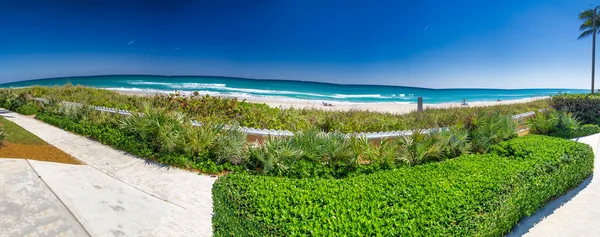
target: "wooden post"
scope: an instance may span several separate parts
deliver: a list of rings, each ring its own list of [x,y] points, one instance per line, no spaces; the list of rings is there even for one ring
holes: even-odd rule
[[[417,110],[418,112],[422,112],[423,110],[423,97],[418,97],[418,103]]]

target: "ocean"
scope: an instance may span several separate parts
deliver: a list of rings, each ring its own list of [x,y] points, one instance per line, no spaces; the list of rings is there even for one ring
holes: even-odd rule
[[[572,89],[435,89],[399,86],[364,85],[346,85],[301,81],[275,80],[265,80],[238,78],[199,76],[149,76],[127,75],[109,76],[71,77],[43,79],[0,84],[0,87],[23,87],[36,85],[49,86],[70,84],[117,90],[135,92],[175,92],[190,93],[196,91],[200,93],[218,96],[234,96],[242,98],[263,97],[274,97],[281,100],[313,100],[327,102],[369,103],[416,103],[418,97],[423,97],[424,103],[430,104],[460,102],[465,99],[469,102],[476,102],[519,99],[553,95],[560,93],[588,93],[590,90]]]

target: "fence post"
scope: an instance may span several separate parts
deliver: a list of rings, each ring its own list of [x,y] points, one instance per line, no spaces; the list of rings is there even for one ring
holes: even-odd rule
[[[418,102],[417,111],[419,112],[423,111],[423,97],[418,97]]]

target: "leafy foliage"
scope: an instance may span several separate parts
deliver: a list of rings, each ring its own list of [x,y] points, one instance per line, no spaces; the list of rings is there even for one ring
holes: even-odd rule
[[[131,116],[122,116],[100,112],[88,107],[54,98],[42,106],[38,114],[38,118],[52,124],[89,137],[145,158],[180,167],[198,169],[205,172],[216,173],[226,171],[247,170],[252,173],[299,178],[340,178],[390,169],[401,166],[416,165],[448,159],[472,152],[485,152],[487,147],[512,137],[515,133],[513,124],[508,116],[499,116],[499,112],[491,113],[481,110],[472,114],[448,129],[426,134],[416,129],[411,136],[386,138],[375,142],[370,141],[364,137],[354,137],[338,132],[325,133],[315,127],[297,133],[291,137],[275,137],[267,139],[262,145],[248,142],[245,135],[234,126],[224,129],[223,123],[209,121],[203,122],[203,126],[191,126],[191,117],[170,102],[162,105],[147,101],[142,101],[140,113],[135,113]],[[31,101],[18,101],[20,97],[33,97],[5,93],[0,95],[0,101],[11,104],[26,104]],[[228,107],[220,102],[214,102],[220,107]],[[216,116],[213,112],[205,116]],[[204,97],[210,100],[214,98]]]
[[[38,108],[34,103],[28,103],[16,108],[15,111],[21,114],[28,115],[33,115],[37,113],[39,109]]]
[[[427,128],[451,126],[460,121],[471,114],[490,113],[495,112],[506,115],[510,115],[537,110],[548,106],[548,100],[535,101],[530,103],[469,108],[428,109],[420,113],[415,112],[401,115],[396,114],[365,111],[326,111],[315,109],[288,109],[272,108],[264,104],[250,103],[239,101],[235,98],[225,98],[195,95],[189,96],[181,96],[177,93],[169,95],[141,96],[124,95],[113,91],[68,85],[59,87],[32,87],[16,89],[0,89],[0,103],[3,98],[24,94],[33,97],[41,97],[54,100],[77,102],[85,104],[130,110],[136,112],[143,112],[145,104],[150,104],[153,108],[162,109],[170,111],[175,110],[186,114],[192,119],[207,123],[217,123],[267,129],[275,129],[295,131],[303,131],[313,129],[330,132],[336,131],[345,133],[360,132],[374,132],[421,129]]]
[[[593,35],[594,10],[592,9],[587,9],[589,10],[582,11],[579,15],[579,19],[583,21],[582,25],[580,27],[579,31],[581,31],[582,32],[578,38],[578,40],[585,38],[589,36]],[[596,16],[596,26],[600,28],[600,17]]]
[[[127,116],[121,119],[120,128],[135,136],[142,142],[149,143],[157,152],[170,152],[174,151],[182,133],[184,128],[185,116],[183,113],[175,111],[167,111],[163,109],[153,109],[150,104],[145,104],[144,107],[143,114],[134,114],[131,116]]]
[[[571,113],[573,117],[577,118],[581,123],[586,124],[600,124],[600,95],[596,94],[563,94],[561,95],[553,96],[550,102],[551,106],[556,110]]]
[[[213,217],[214,236],[339,236],[347,235],[370,236],[499,236],[509,232],[519,219],[534,212],[552,198],[562,194],[578,184],[592,173],[594,156],[589,146],[562,139],[532,135],[504,142],[491,148],[492,153],[483,155],[464,155],[454,159],[417,166],[405,166],[392,170],[334,180],[312,179],[295,179],[252,175],[241,173],[232,174],[219,178],[213,187],[214,216]]]
[[[503,115],[497,112],[487,114],[483,113],[471,115],[466,119],[465,126],[469,132],[469,136],[472,144],[474,152],[485,153],[493,145],[506,140],[516,137],[516,123],[509,116]]]
[[[600,126],[593,124],[581,125],[579,121],[577,121],[571,113],[563,112],[552,110],[542,112],[538,112],[535,116],[528,119],[528,124],[530,128],[530,133],[546,135],[569,139],[579,137],[586,136],[600,132]]]
[[[462,154],[466,154],[470,152],[471,148],[471,144],[469,141],[468,132],[464,129],[456,127],[450,128],[450,130],[425,134],[419,131],[414,131],[412,135],[397,138],[399,146],[398,159],[408,164],[413,165],[424,163],[424,162],[437,161],[458,156]]]

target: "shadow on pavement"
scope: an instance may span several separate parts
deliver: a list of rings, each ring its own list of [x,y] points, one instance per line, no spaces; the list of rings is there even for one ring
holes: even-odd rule
[[[557,209],[569,201],[574,197],[582,190],[586,188],[591,182],[594,176],[593,174],[586,179],[578,186],[564,195],[556,199],[549,202],[541,209],[532,215],[524,218],[514,227],[510,233],[505,236],[509,237],[513,237],[522,236],[525,234],[539,222],[545,218],[553,213]]]

